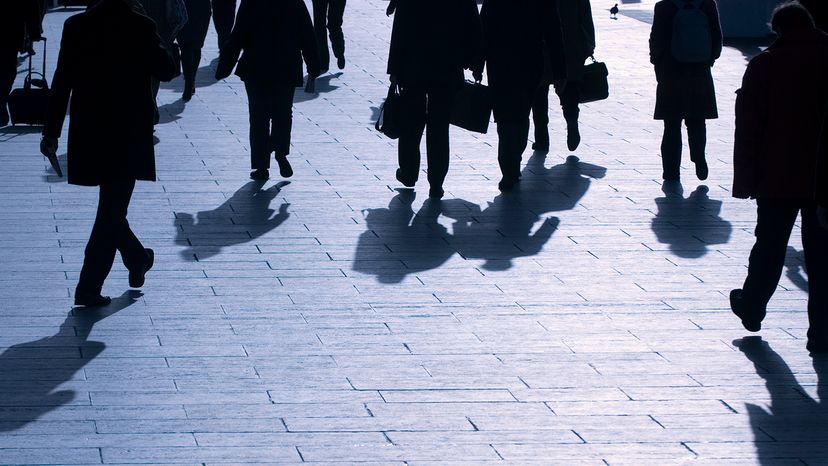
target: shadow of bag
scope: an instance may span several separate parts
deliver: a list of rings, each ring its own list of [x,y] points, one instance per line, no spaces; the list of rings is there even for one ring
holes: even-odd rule
[[[403,111],[401,107],[401,99],[399,86],[395,83],[391,83],[387,96],[380,108],[379,115],[375,124],[375,129],[391,139],[398,139],[402,128]]]
[[[608,76],[608,69],[605,63],[596,61],[592,56],[592,63],[584,66],[582,79],[580,83],[579,98],[579,103],[588,103],[607,99],[609,95]]]
[[[487,133],[492,111],[492,99],[490,93],[490,89],[485,85],[469,81],[465,81],[454,97],[450,118],[450,123],[456,126],[473,132],[485,134]]]

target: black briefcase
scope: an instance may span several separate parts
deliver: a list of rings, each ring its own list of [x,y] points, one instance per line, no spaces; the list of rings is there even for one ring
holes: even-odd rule
[[[489,88],[482,84],[465,81],[454,97],[453,105],[451,110],[450,121],[451,124],[470,131],[484,134],[487,133],[492,111],[492,100]]]
[[[48,83],[45,77],[46,69],[46,39],[43,38],[43,65],[41,73],[32,70],[32,55],[29,56],[28,72],[25,78],[23,87],[13,90],[9,96],[8,101],[9,112],[12,124],[41,125],[45,124],[47,109],[49,104],[50,92]]]
[[[391,139],[398,139],[402,130],[404,123],[403,109],[401,107],[401,98],[399,86],[395,83],[391,83],[387,96],[380,108],[379,115],[375,124],[375,129]]]
[[[580,83],[579,94],[579,103],[588,103],[607,99],[609,95],[608,74],[608,69],[605,63],[596,61],[593,56],[592,63],[584,66],[582,79]]]

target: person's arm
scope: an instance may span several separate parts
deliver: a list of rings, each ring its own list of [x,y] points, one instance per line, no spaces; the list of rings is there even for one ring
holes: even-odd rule
[[[480,52],[476,63],[472,66],[471,70],[476,81],[478,82],[482,81],[484,68],[487,60],[486,51],[488,50],[486,42],[487,38],[486,30],[490,20],[490,12],[486,0],[484,0],[479,15],[479,19],[481,27]]]
[[[821,134],[821,140],[818,155],[816,193],[816,199],[819,206],[819,215],[822,226],[828,229],[828,107],[826,107]]]
[[[746,199],[755,195],[756,183],[756,167],[759,162],[762,139],[767,123],[768,113],[768,91],[767,86],[764,82],[765,70],[764,57],[760,55],[750,62],[744,75],[741,89],[737,90],[736,109],[736,126],[734,144],[734,178],[732,195],[737,198]]]
[[[661,63],[665,56],[671,40],[671,25],[668,18],[666,18],[665,3],[656,3],[654,11],[654,17],[649,41],[650,55],[650,62],[657,67]]]
[[[588,41],[588,47],[589,55],[592,56],[596,47],[596,36],[590,1],[588,0],[580,0],[582,1],[580,14],[581,26]]]
[[[42,25],[40,9],[36,0],[26,0],[24,3],[24,17],[26,32],[30,40],[35,41],[42,39]]]
[[[51,142],[55,152],[57,148],[57,140],[61,134],[73,86],[73,78],[72,69],[74,61],[74,56],[76,18],[68,18],[64,24],[57,64],[53,78],[45,122],[42,133],[45,141]]]
[[[319,52],[312,20],[309,12],[303,0],[296,0],[297,20],[298,31],[300,35],[300,43],[302,55],[306,66],[309,77],[314,78],[318,77],[321,71],[321,64],[319,56]]]
[[[723,47],[723,34],[721,26],[720,18],[716,0],[709,0],[708,15],[710,22],[710,26],[712,38],[712,55],[711,66],[713,61],[717,60],[721,55]]]
[[[172,80],[175,76],[176,72],[176,65],[170,53],[163,45],[154,22],[143,15],[140,19],[142,31],[141,32],[146,38],[145,44],[147,56],[147,62],[150,68],[152,75],[157,79],[164,82]]]
[[[216,80],[221,80],[230,76],[238,61],[243,47],[245,43],[245,34],[250,28],[249,22],[251,14],[250,9],[250,5],[248,0],[242,0],[237,14],[234,26],[228,39],[222,46],[219,55],[219,61],[216,69],[215,76]]]
[[[480,16],[475,0],[465,0],[462,13],[464,26],[463,31],[464,51],[465,59],[464,68],[471,70],[475,73],[479,71],[482,77],[482,70],[479,68],[482,55],[482,43],[483,37]]]
[[[563,35],[560,16],[558,8],[558,0],[550,0],[544,3],[544,8],[543,15],[547,20],[544,34],[544,38],[549,55],[552,74],[556,81],[566,80],[558,77],[566,77],[566,63],[565,48],[563,42]],[[573,0],[563,0],[567,2]]]

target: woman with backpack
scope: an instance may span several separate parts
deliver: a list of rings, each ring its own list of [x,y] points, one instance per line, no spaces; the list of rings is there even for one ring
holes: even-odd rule
[[[722,33],[716,0],[661,0],[655,6],[655,14],[650,39],[650,59],[655,68],[658,84],[654,119],[664,120],[664,132],[661,147],[664,180],[680,181],[680,168],[682,147],[681,124],[683,120],[687,128],[691,159],[694,163],[697,177],[702,181],[708,178],[708,168],[705,155],[706,139],[706,120],[718,118],[714,84],[711,69],[722,50]]]

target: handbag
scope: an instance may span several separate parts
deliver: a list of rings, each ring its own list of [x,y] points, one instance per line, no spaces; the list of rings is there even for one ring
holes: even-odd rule
[[[451,124],[470,131],[485,134],[487,133],[492,111],[492,100],[489,88],[485,85],[469,81],[465,81],[455,95],[452,106],[450,117]]]
[[[40,72],[33,71],[32,54],[28,58],[28,71],[24,79],[23,87],[13,90],[10,94],[7,101],[12,124],[45,125],[50,95],[48,82],[45,77],[46,73],[46,38],[41,38],[44,44],[43,51],[43,64]]]
[[[375,129],[391,139],[398,139],[402,129],[402,125],[403,111],[401,107],[401,98],[399,86],[395,83],[392,83],[389,88],[387,96],[380,108],[379,115],[375,124]]]
[[[579,88],[579,103],[588,103],[607,99],[609,95],[608,74],[608,69],[605,63],[599,62],[592,57],[592,63],[584,66],[582,78]]]

